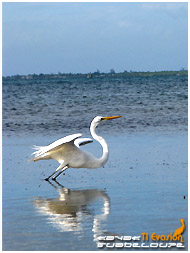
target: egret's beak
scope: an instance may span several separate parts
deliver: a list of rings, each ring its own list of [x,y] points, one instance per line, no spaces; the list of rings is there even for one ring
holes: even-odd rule
[[[122,116],[111,116],[109,117],[104,117],[103,120],[109,120],[119,118]]]

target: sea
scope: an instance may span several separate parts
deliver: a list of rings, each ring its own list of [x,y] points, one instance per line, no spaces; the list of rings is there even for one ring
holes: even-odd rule
[[[187,131],[187,125],[188,119],[187,115],[188,93],[188,80],[187,76],[165,76],[143,77],[110,77],[84,78],[57,79],[41,80],[36,79],[32,80],[7,80],[3,81],[3,134],[13,135],[14,134],[19,135],[39,133],[46,135],[55,133],[66,134],[71,131],[78,132],[89,133],[89,126],[92,119],[97,115],[104,116],[121,115],[123,119],[102,127],[101,132],[112,133],[118,133],[148,131]]]

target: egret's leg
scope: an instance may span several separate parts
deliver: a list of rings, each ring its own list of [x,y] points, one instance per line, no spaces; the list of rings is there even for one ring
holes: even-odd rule
[[[60,164],[60,165],[50,176],[45,179],[47,182],[50,178],[51,177],[58,171],[65,167],[65,163],[64,163]]]
[[[66,166],[53,178],[51,179],[55,181],[58,176],[64,171],[70,167]]]

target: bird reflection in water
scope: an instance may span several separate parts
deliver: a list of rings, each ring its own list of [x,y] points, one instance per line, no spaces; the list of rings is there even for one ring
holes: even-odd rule
[[[56,181],[53,183],[49,181],[47,182],[56,189],[59,193],[59,197],[55,198],[48,198],[36,197],[34,201],[35,206],[40,213],[47,216],[48,223],[56,227],[60,232],[73,231],[82,231],[84,226],[85,221],[89,221],[89,217],[93,218],[92,230],[94,234],[94,241],[100,235],[105,232],[103,228],[110,211],[110,201],[109,197],[105,191],[96,189],[75,190],[71,190],[66,188]],[[97,214],[90,208],[92,204],[99,200],[103,201],[103,205],[96,205],[99,209]]]

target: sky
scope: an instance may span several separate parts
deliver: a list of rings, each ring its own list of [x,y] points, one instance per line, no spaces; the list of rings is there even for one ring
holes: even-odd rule
[[[144,3],[126,2],[122,2],[118,3],[114,2],[87,2],[77,3],[60,2],[54,3],[46,2],[22,2],[18,3],[14,2],[3,2],[2,7],[2,68],[3,76],[14,75],[18,74],[21,75],[47,73],[86,73],[98,71],[103,72],[108,72],[113,68],[116,72],[129,71],[149,71],[176,70],[187,69],[188,65],[188,4],[184,2],[148,2]]]

